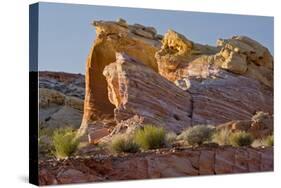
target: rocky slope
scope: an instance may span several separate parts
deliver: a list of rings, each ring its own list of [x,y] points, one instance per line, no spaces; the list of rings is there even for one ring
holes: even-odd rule
[[[115,157],[113,156],[100,156],[89,158],[72,158],[61,161],[53,160],[45,161],[39,164],[39,181],[40,185],[63,184],[93,182],[124,180],[143,179],[162,178],[188,176],[221,174],[240,173],[250,172],[269,171],[273,171],[273,152],[272,148],[263,149],[243,148],[221,147],[217,148],[201,147],[202,148],[190,149],[183,149],[179,150],[175,149],[170,150],[165,148],[161,150]]]
[[[39,72],[39,118],[40,128],[55,128],[66,127],[79,128],[82,119],[83,109],[84,87],[84,75],[66,73],[56,72],[44,72]]]
[[[187,127],[199,124],[208,124],[217,125],[236,120],[250,120],[257,112],[262,111],[273,116],[273,58],[268,49],[252,39],[245,36],[235,36],[229,39],[219,39],[216,46],[203,45],[193,42],[175,31],[170,30],[162,37],[158,35],[155,29],[139,25],[129,25],[122,19],[115,22],[98,21],[94,23],[97,35],[89,56],[86,69],[86,88],[83,120],[78,134],[84,135],[89,125],[94,126],[96,121],[100,121],[104,119],[113,119],[117,124],[122,120],[130,119],[135,115],[143,117],[145,122],[162,126],[177,133]]]

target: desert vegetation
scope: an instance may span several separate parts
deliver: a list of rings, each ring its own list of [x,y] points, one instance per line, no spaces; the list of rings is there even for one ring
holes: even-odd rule
[[[124,135],[120,135],[113,137],[110,144],[110,150],[115,153],[122,153],[120,152],[129,153],[134,153],[138,152],[140,148],[138,144],[136,143],[132,137],[127,137]]]
[[[230,141],[230,144],[237,147],[246,146],[250,146],[252,144],[253,140],[253,136],[251,134],[244,131],[239,131],[237,132],[231,133],[229,137]]]
[[[76,133],[73,129],[67,128],[63,129],[59,129],[55,130],[53,134],[52,139],[54,150],[54,155],[59,159],[68,157],[74,153],[79,143],[75,138],[76,134]]]

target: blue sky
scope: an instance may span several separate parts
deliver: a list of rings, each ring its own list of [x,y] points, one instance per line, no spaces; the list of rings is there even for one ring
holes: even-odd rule
[[[208,13],[180,11],[157,10],[149,9],[127,8],[86,5],[63,4],[55,3],[39,3],[39,70],[61,71],[65,72],[80,73],[84,74],[85,70],[86,60],[95,37],[95,29],[91,24],[93,20],[116,20],[120,17],[126,19],[129,24],[139,23],[148,26],[152,26],[156,28],[159,34],[163,34],[170,28],[184,35],[189,39],[198,43],[213,45],[215,46],[217,38],[229,38],[234,35],[246,35],[258,41],[268,48],[273,55],[273,17],[236,15]]]

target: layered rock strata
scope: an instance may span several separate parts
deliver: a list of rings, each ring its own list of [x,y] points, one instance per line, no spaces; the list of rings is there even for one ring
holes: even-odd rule
[[[148,66],[124,54],[118,53],[116,55],[116,62],[105,67],[103,73],[106,78],[108,87],[108,97],[110,101],[115,107],[114,112],[117,122],[128,119],[136,114],[144,118],[144,123],[152,123],[156,125],[164,127],[167,130],[178,133],[191,125],[191,98],[190,94],[181,89],[171,82],[165,79],[160,75]]]
[[[105,66],[115,61],[116,60],[115,55],[116,52],[125,52],[132,57],[136,58],[153,69],[155,71],[157,71],[157,64],[154,55],[161,45],[160,40],[161,36],[156,34],[156,30],[152,27],[146,27],[139,24],[132,25],[128,25],[125,20],[120,19],[116,22],[96,21],[92,23],[96,29],[96,38],[88,57],[86,68],[86,90],[83,121],[82,125],[87,126],[87,123],[106,117],[113,117],[114,105],[110,103],[107,93],[107,84],[105,78],[102,73]]]
[[[177,150],[178,149],[165,149],[157,151],[153,151],[144,153],[132,154],[116,157],[110,156],[102,157],[78,158],[72,158],[61,161],[53,160],[44,161],[43,163],[39,163],[39,181],[40,185],[60,184],[107,181],[145,179],[176,177],[204,175],[221,174],[241,173],[267,171],[273,171],[273,149],[271,148],[260,149],[248,148],[236,148],[228,147],[210,148],[200,147],[202,148]]]
[[[186,127],[198,124],[211,124],[216,125],[235,120],[249,120],[258,110],[273,115],[273,58],[268,49],[252,39],[244,36],[235,36],[230,39],[219,39],[216,47],[195,43],[175,31],[170,30],[162,37],[158,35],[155,29],[137,24],[129,25],[121,19],[116,22],[107,22],[99,21],[94,23],[97,33],[97,37],[90,54],[86,69],[86,91],[83,122],[79,132],[84,134],[91,122],[112,118],[118,123],[131,118],[136,115],[144,118],[144,123],[150,123],[165,127],[169,131],[179,132]]]

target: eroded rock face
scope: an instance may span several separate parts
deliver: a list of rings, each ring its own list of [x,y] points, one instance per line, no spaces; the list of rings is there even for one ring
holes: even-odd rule
[[[221,39],[217,41],[218,46],[221,47],[221,51],[217,54],[215,58],[217,64],[219,64],[221,68],[228,70],[235,73],[247,76],[253,78],[270,87],[273,87],[273,58],[268,49],[263,46],[259,43],[248,37],[244,36],[235,36],[230,39],[223,40]]]
[[[124,54],[118,53],[116,56],[116,62],[105,67],[103,73],[106,78],[108,87],[108,97],[111,103],[115,105],[115,111],[114,109],[115,119],[119,122],[128,119],[135,115],[143,117],[145,123],[152,123],[159,126],[163,126],[166,130],[173,131],[178,133],[191,125],[191,99],[190,94],[182,90],[172,83],[164,78],[148,66]]]
[[[40,128],[54,128],[71,127],[76,129],[80,127],[83,111],[83,100],[76,97],[68,96],[58,91],[52,89],[40,88],[39,91],[39,122]]]
[[[234,37],[228,40],[219,40],[217,48],[199,45],[187,39],[183,36],[173,31],[164,36],[163,43],[161,50],[156,53],[156,57],[160,74],[191,94],[192,98],[192,124],[218,124],[234,120],[248,120],[258,111],[263,111],[273,114],[273,88],[272,90],[273,62],[272,57],[267,49],[257,42],[247,37]]]
[[[258,149],[250,148],[236,148],[230,147],[208,148],[202,148],[179,150],[171,149],[173,150],[164,149],[157,152],[153,152],[125,155],[127,156],[117,157],[109,156],[101,158],[100,157],[67,159],[63,161],[51,160],[39,164],[39,181],[40,185],[45,185],[69,183],[96,182],[102,181],[121,180],[146,179],[158,178],[177,177],[201,175],[240,173],[250,172],[273,171],[273,149],[271,148]]]
[[[105,78],[102,73],[105,67],[116,60],[115,55],[116,52],[125,52],[132,57],[136,58],[156,71],[157,71],[157,64],[154,55],[161,45],[159,40],[159,36],[154,28],[150,27],[146,27],[138,24],[132,25],[127,24],[125,20],[120,19],[116,22],[96,21],[92,24],[96,27],[96,38],[88,57],[86,68],[86,90],[83,122],[82,125],[85,126],[90,122],[94,120],[106,117],[113,117],[114,105],[110,103],[107,93],[107,84]]]
[[[152,123],[159,126],[163,126],[170,131],[178,132],[187,127],[198,124],[211,124],[216,125],[235,120],[243,121],[248,120],[259,110],[273,115],[273,90],[272,86],[273,70],[273,59],[267,48],[247,37],[238,36],[225,40],[219,39],[216,47],[198,44],[188,39],[184,36],[172,30],[168,31],[160,43],[161,36],[159,36],[154,28],[143,26],[139,24],[129,25],[122,18],[115,22],[94,22],[97,32],[97,37],[89,57],[86,70],[86,91],[83,122],[79,131],[84,132],[93,120],[109,117],[114,118],[117,124],[131,118],[136,115],[144,118],[144,123]],[[116,52],[125,52],[126,55],[119,55],[115,56]]]
[[[58,72],[43,71],[39,73],[39,128],[50,128],[50,129],[62,127],[71,127],[77,129],[81,124],[83,113],[83,102],[85,90],[84,91],[85,84],[84,80],[84,76],[80,74],[74,74],[70,73]]]

